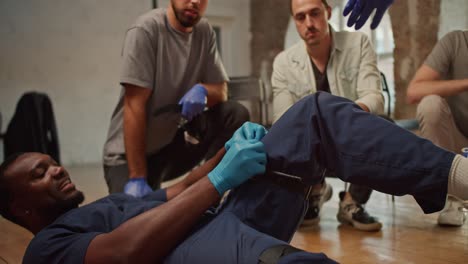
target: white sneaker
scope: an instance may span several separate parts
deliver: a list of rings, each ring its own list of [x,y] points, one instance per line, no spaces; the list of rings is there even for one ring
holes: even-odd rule
[[[464,208],[467,204],[461,204],[461,202],[457,199],[450,196],[448,196],[446,203],[447,203],[445,207],[441,212],[438,217],[438,224],[444,226],[461,226],[465,223],[466,219]]]

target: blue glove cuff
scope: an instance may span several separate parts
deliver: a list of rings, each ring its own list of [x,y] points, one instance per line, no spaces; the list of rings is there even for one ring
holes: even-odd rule
[[[142,176],[137,178],[132,178],[128,180],[124,187],[124,193],[135,197],[140,198],[148,194],[152,191],[151,187],[147,184],[146,178]]]
[[[145,182],[146,184],[146,177],[142,176],[140,176],[135,178],[131,178],[127,181],[130,182]]]
[[[197,84],[195,88],[205,95],[206,96],[208,95],[208,91],[207,90],[203,85],[199,84]]]
[[[228,184],[224,182],[222,178],[218,172],[216,168],[214,170],[209,173],[208,174],[208,178],[211,182],[215,188],[221,196],[229,189]]]

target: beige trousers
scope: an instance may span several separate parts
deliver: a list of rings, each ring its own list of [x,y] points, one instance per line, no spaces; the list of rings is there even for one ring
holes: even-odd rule
[[[443,98],[437,95],[429,95],[422,99],[417,108],[417,116],[420,126],[421,136],[431,141],[438,146],[454,152],[460,154],[463,147],[468,147],[468,138],[462,134],[456,125],[447,101]]]

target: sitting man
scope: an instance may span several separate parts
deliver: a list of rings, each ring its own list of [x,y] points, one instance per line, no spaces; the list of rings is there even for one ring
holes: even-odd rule
[[[139,263],[226,263],[335,263],[324,255],[302,251],[288,245],[307,206],[306,198],[311,185],[322,181],[323,169],[333,169],[342,180],[367,185],[377,190],[396,195],[412,194],[426,214],[443,209],[447,192],[462,199],[468,199],[468,159],[443,149],[381,118],[366,112],[350,100],[320,92],[301,100],[288,110],[266,135],[263,127],[249,123],[244,124],[215,156],[193,172],[182,182],[166,189],[155,191],[142,198],[135,198],[125,194],[113,194],[88,205],[77,208],[84,196],[74,186],[65,170],[47,156],[36,153],[28,153],[10,158],[0,167],[1,214],[36,234],[25,254],[24,263],[110,263],[128,261]],[[229,189],[233,189],[216,210],[208,210]],[[300,178],[300,184],[292,179]]]
[[[380,73],[377,67],[377,55],[373,49],[370,41],[365,34],[357,32],[335,32],[328,22],[332,13],[331,8],[326,0],[290,0],[291,13],[301,40],[290,48],[282,52],[275,58],[272,75],[274,120],[278,119],[287,109],[304,96],[320,91],[324,91],[353,100],[365,111],[375,114],[379,114],[383,112],[384,101],[381,89]],[[368,214],[364,207],[371,195],[373,189],[357,184],[351,184],[348,191],[339,193],[340,200],[337,218],[341,223],[352,225],[356,229],[367,231],[377,231],[381,229],[382,225],[377,219]],[[303,225],[316,224],[320,221],[320,212],[322,204],[331,198],[332,190],[330,185],[324,182],[315,187],[311,196],[309,209],[304,219]]]
[[[435,144],[441,147],[457,153],[461,152],[462,148],[468,147],[468,63],[468,31],[453,31],[444,36],[437,44],[422,66],[417,71],[407,90],[407,99],[409,103],[418,103],[417,116],[420,126],[421,136],[430,140]],[[453,199],[449,198],[448,207],[438,216],[438,223],[441,225],[462,226],[465,220],[464,213],[454,206]]]

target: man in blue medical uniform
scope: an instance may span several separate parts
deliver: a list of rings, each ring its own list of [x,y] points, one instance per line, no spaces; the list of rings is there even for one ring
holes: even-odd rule
[[[342,180],[366,185],[377,190],[396,195],[412,194],[426,214],[443,209],[447,192],[462,199],[468,199],[468,159],[437,147],[430,142],[402,129],[383,119],[367,113],[351,101],[325,93],[319,92],[299,101],[278,120],[268,133],[263,127],[252,123],[245,123],[215,156],[190,174],[185,180],[171,187],[153,192],[141,199],[124,194],[113,194],[83,207],[77,207],[83,200],[83,194],[76,189],[67,172],[48,156],[37,153],[26,153],[8,158],[0,167],[0,214],[26,228],[35,234],[25,254],[24,263],[112,263],[116,262],[151,263],[159,262],[176,263],[335,263],[323,254],[305,252],[287,245],[304,213],[309,186],[321,181],[324,169],[333,169]],[[211,208],[228,189],[232,191],[217,209]]]

